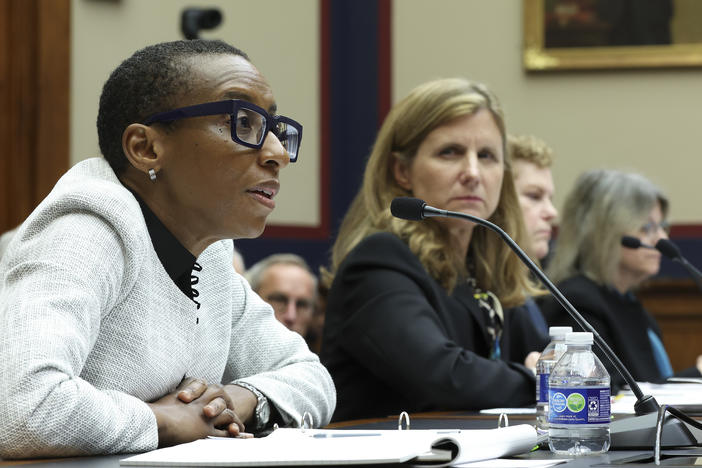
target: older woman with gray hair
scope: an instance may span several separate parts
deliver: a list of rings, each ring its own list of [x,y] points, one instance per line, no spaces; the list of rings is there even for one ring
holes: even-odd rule
[[[657,274],[660,266],[661,255],[657,250],[644,248],[632,249],[621,245],[622,236],[637,237],[644,245],[655,245],[660,238],[667,238],[668,224],[666,220],[669,204],[663,192],[645,177],[637,174],[611,170],[591,170],[581,175],[565,202],[554,257],[549,269],[550,275],[564,294],[622,360],[637,381],[660,381],[674,374],[663,345],[661,331],[655,320],[644,308],[633,292],[645,280]],[[550,297],[542,305],[542,311],[549,325],[570,325],[579,328],[561,306]],[[625,382],[606,358],[600,354],[600,359],[608,368],[615,391]],[[682,375],[700,375],[700,358],[697,366],[683,371]]]

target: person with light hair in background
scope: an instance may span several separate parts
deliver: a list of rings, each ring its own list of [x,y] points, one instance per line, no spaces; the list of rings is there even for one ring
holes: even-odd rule
[[[544,260],[549,253],[552,230],[552,225],[557,215],[557,211],[553,204],[554,184],[551,169],[553,162],[553,151],[544,141],[533,136],[527,135],[508,135],[508,151],[512,159],[512,173],[528,236],[528,242],[522,246],[528,255],[538,264]],[[542,314],[533,298],[528,297],[524,305],[514,310],[513,313],[527,313],[538,328],[547,338],[548,328]]]
[[[300,256],[289,253],[271,255],[261,260],[248,269],[245,275],[253,290],[273,307],[276,318],[288,328],[306,337],[316,301],[317,281],[306,261]]]
[[[550,244],[552,233],[552,225],[556,218],[558,213],[553,204],[553,198],[555,190],[551,168],[553,164],[553,151],[544,141],[533,136],[527,135],[514,136],[510,135],[508,139],[508,151],[512,159],[512,173],[529,238],[529,242],[524,247],[531,258],[541,262],[549,253]]]
[[[431,81],[418,86],[392,108],[381,128],[366,166],[362,186],[344,219],[332,250],[332,264],[324,280],[329,288],[321,357],[337,384],[338,405],[334,420],[382,416],[407,411],[463,410],[505,406],[520,406],[534,403],[535,386],[533,349],[520,350],[521,359],[512,362],[506,357],[516,354],[508,330],[533,335],[535,328],[525,316],[520,327],[505,323],[502,308],[523,304],[525,295],[537,293],[522,262],[496,234],[463,219],[431,218],[420,222],[394,218],[389,210],[394,197],[407,196],[421,198],[430,205],[482,217],[496,223],[521,242],[527,238],[511,174],[502,109],[495,95],[481,84],[458,78]]]
[[[656,382],[673,375],[673,370],[664,347],[660,328],[635,295],[636,289],[647,279],[657,274],[660,266],[661,255],[656,249],[646,248],[633,249],[622,246],[622,236],[636,237],[644,245],[654,246],[659,239],[668,237],[668,199],[660,189],[642,175],[614,170],[590,170],[580,176],[565,201],[554,256],[548,268],[551,277],[572,304],[595,329],[621,360],[637,381]],[[549,325],[580,328],[570,316],[554,299],[549,297],[540,306]],[[597,347],[597,353],[611,376],[613,391],[617,391],[626,382]],[[679,375],[700,376],[702,360],[698,357],[696,366],[682,371]]]

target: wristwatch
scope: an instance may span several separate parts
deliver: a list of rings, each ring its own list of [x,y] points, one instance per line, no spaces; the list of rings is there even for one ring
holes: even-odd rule
[[[236,384],[251,391],[257,397],[257,404],[254,413],[254,431],[259,431],[265,427],[270,419],[270,407],[267,399],[256,387],[244,382],[236,382]]]

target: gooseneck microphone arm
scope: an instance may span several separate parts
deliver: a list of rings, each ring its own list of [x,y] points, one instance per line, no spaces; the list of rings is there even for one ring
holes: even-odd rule
[[[395,217],[411,220],[419,220],[437,216],[464,219],[485,227],[497,233],[538,278],[556,299],[582,328],[593,333],[595,341],[625,380],[637,398],[634,409],[637,416],[629,418],[618,418],[611,423],[611,447],[619,449],[648,449],[654,446],[657,434],[660,438],[660,447],[672,448],[679,447],[700,446],[702,438],[702,425],[677,409],[667,406],[661,408],[652,396],[644,396],[640,388],[623,364],[600,336],[516,243],[498,226],[481,218],[465,214],[429,207],[424,201],[414,198],[401,197],[393,199],[390,210]],[[658,417],[659,411],[668,411],[677,417],[663,420]]]
[[[391,209],[393,216],[410,220],[422,220],[429,217],[447,217],[464,219],[485,227],[497,233],[538,278],[560,304],[583,329],[592,333],[597,344],[631,388],[637,399],[634,408],[637,415],[653,413],[658,411],[659,405],[651,395],[644,395],[639,386],[621,361],[597,332],[582,316],[531,259],[505,231],[498,226],[484,219],[463,213],[439,209],[429,206],[422,200],[406,197],[399,197],[392,200]]]
[[[702,273],[684,257],[682,255],[678,247],[671,241],[665,238],[660,238],[654,247],[665,256],[682,265],[693,279],[700,290],[702,290]]]

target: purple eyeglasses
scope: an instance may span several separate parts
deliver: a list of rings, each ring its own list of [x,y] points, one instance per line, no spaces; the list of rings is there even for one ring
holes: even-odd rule
[[[272,131],[279,140],[288,153],[291,162],[296,162],[302,137],[302,125],[288,117],[277,115],[271,115],[263,109],[249,102],[241,100],[225,100],[189,106],[155,114],[147,118],[143,123],[147,125],[158,122],[168,122],[186,118],[211,115],[227,114],[231,116],[230,124],[232,140],[246,147],[260,149],[263,145],[268,131]]]

